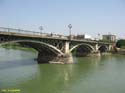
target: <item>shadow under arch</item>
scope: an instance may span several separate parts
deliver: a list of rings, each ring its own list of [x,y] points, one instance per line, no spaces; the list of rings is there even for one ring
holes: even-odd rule
[[[72,52],[76,50],[76,53],[78,53],[78,56],[86,56],[93,52],[94,51],[94,47],[88,44],[87,44],[81,43],[83,44],[79,44],[75,46],[70,49],[70,52]],[[76,54],[76,56],[77,56],[77,55]]]
[[[64,56],[64,54],[65,53],[61,52],[62,51],[56,48],[56,47],[46,43],[38,41],[32,40],[14,40],[16,41],[11,41],[0,43],[0,45],[4,45],[10,43],[18,43],[22,45],[27,46],[34,49],[38,51],[38,59],[37,57],[38,63],[47,63],[52,60],[56,57]]]
[[[99,49],[100,53],[107,52],[108,50],[108,46],[106,45],[101,45],[100,47],[99,45],[98,51]]]

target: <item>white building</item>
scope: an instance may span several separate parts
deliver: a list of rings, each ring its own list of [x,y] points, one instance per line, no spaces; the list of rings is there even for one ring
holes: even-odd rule
[[[103,35],[103,40],[108,41],[116,41],[116,35]]]
[[[92,40],[93,39],[90,35],[84,34],[80,35],[77,35],[76,38],[79,39],[87,39]]]

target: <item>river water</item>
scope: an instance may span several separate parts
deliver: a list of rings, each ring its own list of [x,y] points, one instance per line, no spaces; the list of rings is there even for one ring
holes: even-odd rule
[[[100,57],[80,57],[78,58],[74,57],[74,60],[75,64],[63,64],[65,65],[59,64],[38,64],[36,63],[38,62],[33,59],[37,57],[37,53],[35,52],[19,50],[10,49],[0,48],[0,91],[4,93],[8,93],[9,92],[4,92],[1,90],[6,89],[4,90],[10,89],[10,90],[14,89],[18,89],[21,91],[17,93],[125,93],[125,56],[121,55],[104,56]],[[14,92],[12,93],[16,93],[18,92]]]

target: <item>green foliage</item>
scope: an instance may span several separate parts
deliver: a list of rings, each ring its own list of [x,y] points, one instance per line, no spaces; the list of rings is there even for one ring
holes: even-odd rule
[[[121,48],[125,47],[125,40],[121,39],[122,40],[118,40],[116,43],[116,47]]]

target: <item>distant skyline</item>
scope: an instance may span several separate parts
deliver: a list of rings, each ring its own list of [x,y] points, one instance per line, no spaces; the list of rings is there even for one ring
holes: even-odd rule
[[[60,34],[69,35],[69,33],[68,24],[72,24],[72,34],[88,34],[95,38],[96,36],[97,38],[99,33],[100,35],[104,34],[108,34],[109,33],[114,34],[118,36],[118,38],[125,38],[125,1],[123,0],[0,0],[0,12],[1,10],[0,17],[0,27],[6,27],[23,29],[28,30],[40,31],[38,27],[43,26],[43,32],[48,33],[55,33]]]

